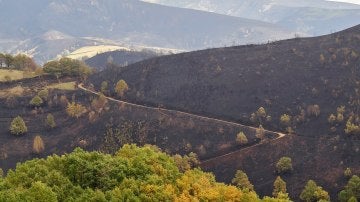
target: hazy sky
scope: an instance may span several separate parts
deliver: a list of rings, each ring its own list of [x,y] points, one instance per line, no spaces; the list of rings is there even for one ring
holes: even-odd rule
[[[345,2],[351,3],[358,4],[360,5],[360,0],[330,0],[332,1]]]

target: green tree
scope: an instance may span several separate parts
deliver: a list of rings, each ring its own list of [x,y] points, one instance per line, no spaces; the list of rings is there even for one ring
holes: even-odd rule
[[[49,187],[44,183],[37,181],[38,182],[33,182],[31,186],[28,190],[25,191],[25,201],[29,201],[46,202],[56,202],[57,200],[56,194],[54,193],[50,187]]]
[[[241,170],[237,170],[234,178],[232,179],[232,183],[238,187],[239,188],[243,190],[247,189],[248,190],[253,190],[253,186],[250,182],[246,173]]]
[[[12,120],[12,121],[9,129],[11,134],[16,135],[20,135],[26,133],[27,131],[28,130],[24,121],[22,118],[23,117],[18,116],[16,117]]]
[[[353,200],[354,198],[356,199],[360,199],[360,177],[356,176],[358,175],[353,175],[349,180],[344,190],[343,190],[339,193],[338,197],[341,202],[347,202]]]
[[[41,97],[37,95],[31,99],[30,104],[32,106],[36,107],[40,107],[43,103],[43,101]]]
[[[281,194],[279,193],[286,194],[286,192],[287,194],[286,183],[279,175],[274,182],[273,186],[274,186],[273,192],[273,196],[276,197],[277,197]]]
[[[49,115],[48,113],[45,121],[46,126],[48,126],[50,128],[54,128],[56,127],[56,123],[54,117],[50,112]]]
[[[277,163],[276,166],[276,171],[281,174],[282,173],[291,172],[293,169],[292,165],[292,161],[290,157],[281,157]]]
[[[238,133],[236,138],[236,142],[240,144],[247,144],[248,142],[248,140],[245,134],[244,135],[244,131],[243,133],[242,131]]]
[[[307,202],[322,201],[330,201],[330,198],[328,194],[322,187],[318,186],[317,185],[313,180],[309,180],[300,195],[300,199]]]
[[[129,89],[127,83],[123,80],[122,79],[118,81],[115,87],[115,92],[121,97],[123,97],[127,90],[128,91]]]
[[[91,68],[84,63],[80,61],[68,58],[61,58],[60,60],[47,62],[43,67],[44,72],[57,77],[58,78],[62,76],[77,76],[85,80],[87,76],[92,73],[92,72]]]

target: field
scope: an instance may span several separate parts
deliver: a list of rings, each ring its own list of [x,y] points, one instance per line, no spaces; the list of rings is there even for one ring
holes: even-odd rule
[[[0,82],[3,81],[20,80],[18,79],[29,78],[35,76],[33,73],[29,73],[27,76],[25,73],[25,76],[23,71],[15,70],[0,69]]]
[[[123,49],[121,50],[130,50],[124,47],[116,46],[104,45],[100,45],[98,46],[86,46],[78,49],[72,52],[69,55],[65,56],[74,59],[81,59],[85,57],[92,57],[100,53],[117,50]]]
[[[49,89],[67,90],[75,90],[76,85],[75,82],[66,82],[62,83],[58,83],[52,84],[46,87]]]

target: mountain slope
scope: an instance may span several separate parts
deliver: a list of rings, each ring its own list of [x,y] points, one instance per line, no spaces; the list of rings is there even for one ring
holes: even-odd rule
[[[125,66],[129,64],[131,64],[150,58],[162,55],[161,53],[157,53],[153,51],[149,50],[138,51],[118,50],[116,51],[107,52],[100,54],[99,54],[86,60],[85,61],[86,64],[97,69],[97,70],[101,70],[105,69],[108,64],[112,64],[116,65]]]
[[[122,70],[108,70],[93,76],[91,80],[97,87],[105,77],[114,83],[121,79],[126,79],[131,89],[126,99],[147,103],[162,104],[166,106],[180,108],[184,110],[228,117],[247,121],[251,113],[261,106],[268,106],[276,115],[274,119],[277,120],[281,113],[289,112],[295,115],[300,109],[312,104],[317,104],[324,107],[325,117],[339,106],[345,105],[352,96],[353,92],[344,87],[356,85],[348,80],[355,68],[359,57],[359,25],[346,31],[321,37],[288,40],[262,45],[252,45],[199,51],[175,55],[166,56],[148,60],[132,65]],[[342,95],[335,96],[333,92],[341,91]]]
[[[122,68],[109,69],[92,76],[89,80],[98,90],[103,80],[110,81],[110,86],[114,86],[118,80],[125,79],[130,89],[123,98],[133,102],[173,109],[235,121],[245,124],[257,126],[261,124],[268,129],[284,131],[295,134],[279,141],[254,148],[242,150],[222,158],[211,160],[203,165],[206,170],[213,171],[219,179],[229,182],[237,169],[244,169],[253,181],[256,190],[263,194],[272,194],[269,188],[278,174],[274,173],[276,162],[283,156],[289,156],[293,159],[294,172],[284,177],[289,186],[293,187],[289,191],[292,198],[298,197],[307,180],[313,179],[330,192],[334,200],[340,188],[346,181],[343,175],[345,168],[350,167],[355,173],[360,171],[359,163],[360,140],[357,131],[344,132],[349,124],[360,125],[359,113],[360,105],[359,87],[360,33],[360,25],[344,31],[320,37],[291,39],[262,45],[253,45],[213,49],[160,57],[147,60]],[[256,117],[256,111],[263,106],[266,118]],[[289,122],[280,121],[283,114],[289,115]],[[331,119],[331,114],[340,118]]]
[[[174,8],[131,0],[108,0],[76,1],[72,0],[56,1],[35,0],[30,2],[25,0],[16,1],[2,0],[0,4],[0,18],[9,20],[0,22],[1,29],[0,36],[3,40],[13,40],[18,41],[19,46],[3,47],[0,51],[28,51],[34,49],[35,57],[43,59],[44,51],[36,40],[40,38],[47,43],[51,40],[43,35],[52,30],[80,41],[85,37],[94,37],[111,40],[113,44],[140,45],[154,46],[189,50],[234,44],[256,43],[292,37],[293,34],[278,26],[268,23],[211,13],[179,8]],[[70,51],[82,46],[77,41],[65,46]],[[53,51],[60,53],[66,48],[57,46]],[[98,41],[92,43],[105,44]],[[18,10],[20,14],[12,11]],[[20,46],[26,41],[25,46]],[[50,59],[48,55],[44,58]]]
[[[360,6],[358,5],[346,3],[332,2],[322,0],[308,1],[310,0],[302,1],[266,0],[246,1],[240,1],[230,0],[225,3],[214,0],[178,1],[163,0],[145,0],[145,1],[164,5],[201,10],[213,12],[232,16],[243,17],[274,23],[283,26],[301,33],[306,33],[313,36],[320,35],[342,30],[360,23],[359,17],[360,13]]]

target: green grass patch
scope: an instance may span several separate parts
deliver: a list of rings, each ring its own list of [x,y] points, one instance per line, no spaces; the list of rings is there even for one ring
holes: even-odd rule
[[[68,82],[53,84],[46,87],[48,89],[53,89],[68,90],[75,90],[76,86],[76,84],[73,80],[73,82]]]

